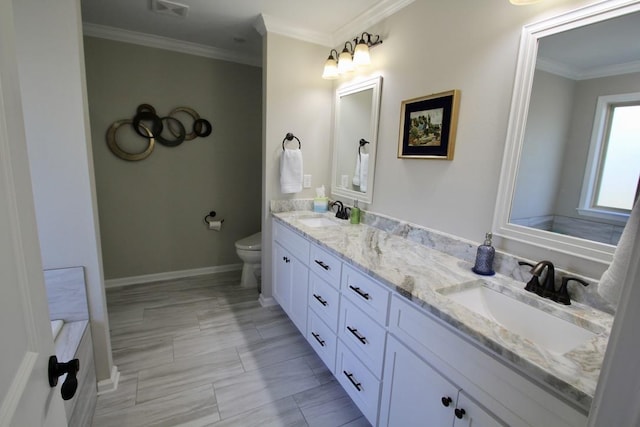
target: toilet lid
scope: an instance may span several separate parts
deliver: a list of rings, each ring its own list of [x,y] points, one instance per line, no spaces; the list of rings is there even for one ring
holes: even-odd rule
[[[235,244],[236,248],[246,250],[252,250],[256,251],[261,250],[262,245],[261,244],[261,232],[259,232],[239,240]]]

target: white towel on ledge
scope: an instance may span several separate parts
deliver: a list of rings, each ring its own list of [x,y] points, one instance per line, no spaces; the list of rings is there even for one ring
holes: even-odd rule
[[[356,158],[356,164],[354,174],[352,180],[352,184],[355,186],[360,186],[361,181],[360,181],[361,161],[360,156],[359,154]]]
[[[629,267],[631,253],[636,237],[640,231],[640,198],[633,208],[614,252],[613,259],[609,267],[603,274],[598,285],[598,291],[601,296],[617,308],[627,271]]]
[[[281,155],[280,164],[280,175],[281,193],[296,193],[302,191],[303,185],[303,157],[300,149],[284,149]]]

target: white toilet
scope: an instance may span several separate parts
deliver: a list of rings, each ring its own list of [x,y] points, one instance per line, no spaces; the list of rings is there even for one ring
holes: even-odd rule
[[[242,287],[253,287],[257,288],[258,284],[255,272],[261,268],[261,232],[258,232],[235,242],[236,250],[237,254],[244,264],[242,269],[241,284]]]

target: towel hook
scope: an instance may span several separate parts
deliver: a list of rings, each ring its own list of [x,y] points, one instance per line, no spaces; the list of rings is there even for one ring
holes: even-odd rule
[[[282,142],[282,147],[284,152],[285,148],[285,142],[287,141],[291,141],[295,138],[298,141],[299,145],[299,149],[301,149],[301,143],[299,139],[296,136],[289,132],[286,135]]]

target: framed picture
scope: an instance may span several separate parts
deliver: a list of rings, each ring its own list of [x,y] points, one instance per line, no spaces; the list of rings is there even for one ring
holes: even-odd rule
[[[453,160],[460,94],[459,90],[449,91],[403,101],[401,105],[400,132],[398,147],[398,158],[438,159]]]

